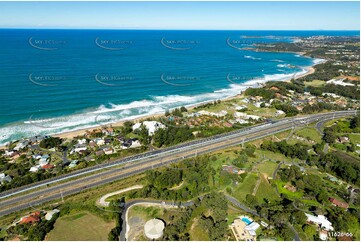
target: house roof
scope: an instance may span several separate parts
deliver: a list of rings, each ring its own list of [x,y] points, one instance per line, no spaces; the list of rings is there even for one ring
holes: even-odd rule
[[[340,201],[335,198],[330,197],[329,200],[330,202],[339,207],[346,208],[350,207],[349,206],[348,203]]]
[[[30,223],[39,222],[40,220],[40,212],[38,211],[39,212],[35,212],[31,214],[28,216],[21,218],[20,223]]]

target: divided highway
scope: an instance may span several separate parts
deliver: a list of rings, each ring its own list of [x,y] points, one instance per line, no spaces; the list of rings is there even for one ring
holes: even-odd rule
[[[296,126],[300,126],[305,124],[322,120],[328,120],[341,117],[355,115],[357,111],[341,111],[337,112],[323,113],[299,117],[283,119],[277,122],[258,125],[227,133],[189,142],[163,149],[152,151],[126,158],[76,171],[69,174],[57,177],[4,192],[0,194],[0,216],[31,207],[36,207],[41,204],[64,197],[68,195],[75,194],[87,189],[102,185],[152,169],[162,166],[165,166],[183,159],[191,157],[198,154],[202,154],[222,149],[246,142],[262,138],[274,134],[291,129]]]

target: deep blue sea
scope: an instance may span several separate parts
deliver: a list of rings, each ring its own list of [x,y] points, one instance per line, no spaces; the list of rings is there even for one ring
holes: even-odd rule
[[[40,30],[18,29],[0,29],[0,145],[12,140],[39,134],[50,134],[80,129],[161,112],[171,108],[219,99],[237,94],[248,86],[271,80],[282,80],[291,78],[295,73],[305,72],[306,68],[320,61],[290,53],[263,53],[240,49],[259,43],[267,43],[279,41],[294,41],[293,37],[301,36],[324,35],[342,36],[349,35],[359,35],[358,31],[189,31],[103,30]]]

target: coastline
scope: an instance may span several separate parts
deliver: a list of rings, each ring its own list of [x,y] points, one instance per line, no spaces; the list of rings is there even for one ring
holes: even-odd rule
[[[146,119],[153,118],[158,118],[164,115],[164,113],[161,113],[157,114],[152,114],[132,119],[129,119],[116,122],[104,125],[100,125],[90,128],[82,129],[66,132],[64,132],[52,135],[53,137],[57,137],[67,139],[71,139],[78,136],[84,135],[87,131],[95,129],[98,129],[102,127],[108,127],[110,126],[115,127],[119,127],[123,125],[126,121],[138,122]],[[310,66],[305,68],[307,70],[305,73],[299,74],[294,77],[294,79],[298,79],[314,73],[316,69],[312,66]],[[241,93],[236,95],[225,98],[219,100],[223,101],[227,101],[242,97]],[[208,102],[205,102],[201,103],[194,104],[187,106],[187,110],[191,110],[195,108]],[[289,82],[293,79],[291,77],[290,79],[284,80],[284,82]],[[250,87],[245,87],[245,90],[249,88]],[[209,101],[209,102],[213,102],[214,101]]]
[[[138,122],[147,119],[158,118],[164,115],[164,111],[160,113],[146,114],[132,118],[126,118],[122,120],[105,124],[93,125],[95,126],[75,130],[62,132],[58,133],[51,133],[48,135],[65,139],[72,139],[75,137],[84,135],[88,131],[101,128],[102,127],[119,127],[123,125],[127,121]],[[311,66],[303,67],[306,72],[300,73],[296,73],[291,77],[281,80],[277,80],[280,81],[289,82],[293,79],[298,79],[314,73],[315,71],[313,66],[320,63],[315,63]],[[238,94],[223,98],[212,100],[186,105],[185,106],[189,111],[203,104],[212,102],[216,100],[226,101],[241,97],[243,95],[239,93]],[[260,83],[264,84],[270,81],[276,81],[274,80],[265,80],[260,82],[254,80],[247,82],[241,87],[245,88],[238,91],[242,92],[251,87],[259,86]],[[6,145],[0,145],[1,150],[2,149],[6,148]],[[304,56],[304,53],[297,53],[300,54]]]

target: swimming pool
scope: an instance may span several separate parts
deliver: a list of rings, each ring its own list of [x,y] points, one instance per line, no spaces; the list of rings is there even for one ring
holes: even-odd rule
[[[242,221],[243,221],[248,225],[252,223],[253,222],[248,219],[249,218],[244,217],[243,216]]]

